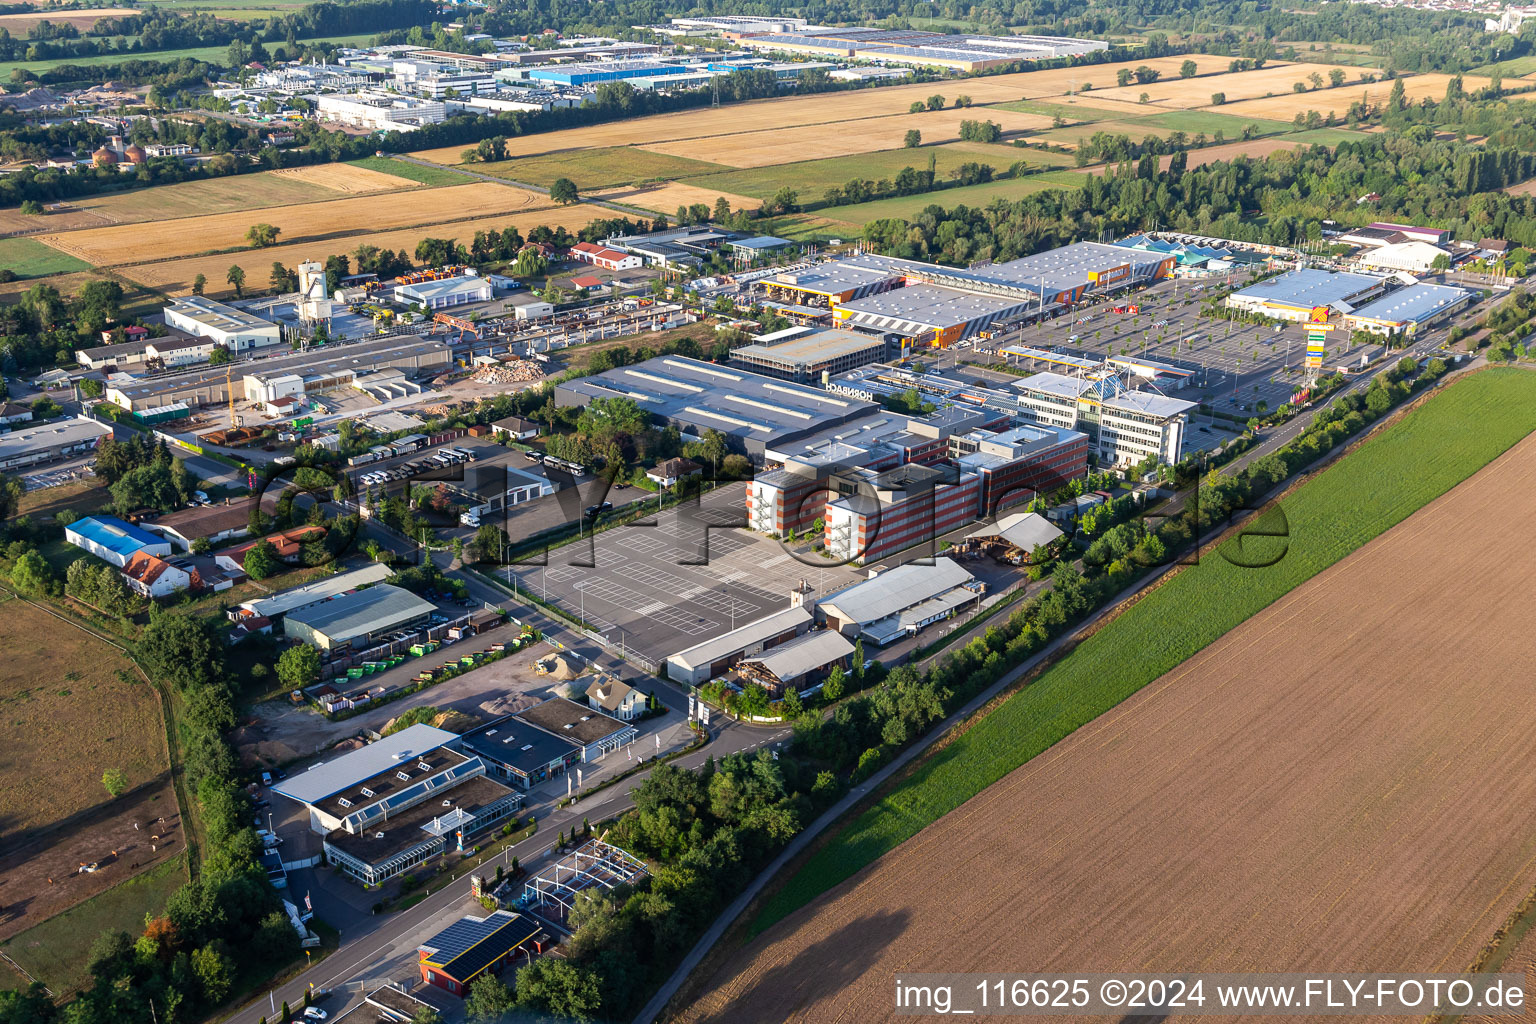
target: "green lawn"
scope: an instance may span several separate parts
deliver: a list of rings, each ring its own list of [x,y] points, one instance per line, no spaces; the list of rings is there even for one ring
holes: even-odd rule
[[[465,184],[473,181],[469,177],[447,168],[423,166],[387,157],[371,156],[348,162],[353,165],[431,186]]]
[[[1519,77],[1536,73],[1536,55],[1528,55],[1472,68],[1469,74],[1483,76],[1498,74],[1504,78]]]
[[[546,187],[559,177],[570,178],[582,191],[609,186],[660,180],[673,180],[725,169],[719,164],[628,147],[607,147],[564,153],[550,153],[498,162],[470,165],[474,171]]]
[[[39,73],[64,65],[91,66],[105,64],[115,64],[130,60],[143,60],[169,62],[189,58],[195,60],[223,64],[227,58],[228,46],[211,46],[185,49],[45,60],[39,61],[16,61],[0,63],[0,75],[8,82],[13,71],[20,68]],[[374,33],[365,33],[345,36],[301,40],[301,42],[330,42],[342,45],[365,43],[373,39]]]
[[[895,218],[910,220],[931,204],[950,209],[963,204],[972,207],[984,206],[999,198],[1010,201],[1050,188],[1080,188],[1087,179],[1082,173],[1064,170],[1053,170],[1018,178],[1013,178],[913,195],[896,197],[847,206],[831,207],[816,211],[831,217],[854,224],[862,225],[876,219]]]
[[[770,899],[752,925],[759,932],[852,875],[1007,774],[1173,668],[1320,571],[1327,568],[1467,478],[1536,428],[1536,374],[1506,367],[1462,379],[1293,493],[1282,503],[1290,545],[1284,556],[1268,569],[1239,568],[1213,553],[1171,577],[920,767],[904,783],[832,838]]]
[[[102,931],[123,930],[136,937],[143,931],[145,913],[161,913],[170,895],[188,880],[185,855],[161,864],[7,940],[0,948],[31,974],[46,984],[60,997],[83,988],[90,980],[87,967],[91,945]]]
[[[1202,110],[1182,110],[1162,113],[1138,120],[1134,123],[1152,125],[1167,132],[1183,131],[1191,136],[1203,132],[1212,137],[1220,129],[1227,140],[1240,140],[1244,129],[1251,125],[1257,126],[1257,134],[1266,135],[1288,130],[1292,127],[1284,122],[1259,118],[1246,118]]]
[[[34,239],[23,237],[0,239],[0,270],[9,270],[23,278],[41,277],[53,274],[91,270],[90,264],[52,248]]]
[[[819,199],[828,189],[841,186],[850,180],[893,180],[904,167],[926,170],[931,156],[937,173],[941,178],[965,162],[987,163],[999,173],[1021,159],[1033,166],[1045,164],[1057,166],[1070,161],[1068,157],[1009,146],[974,143],[953,143],[907,149],[898,149],[755,168],[725,171],[686,179],[687,184],[758,198],[769,198],[783,186],[795,189],[803,200]]]

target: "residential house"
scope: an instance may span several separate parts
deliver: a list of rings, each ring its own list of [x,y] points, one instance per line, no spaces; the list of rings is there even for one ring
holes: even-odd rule
[[[538,436],[540,426],[535,422],[519,416],[512,416],[490,423],[492,430],[499,438],[520,441],[528,441]]]
[[[325,528],[317,525],[306,525],[252,540],[217,553],[215,559],[220,567],[233,572],[244,572],[244,560],[251,550],[264,541],[271,543],[280,559],[296,564],[302,547],[305,542],[325,537]]]
[[[130,588],[144,597],[153,599],[166,597],[194,589],[192,574],[161,557],[149,554],[141,550],[134,553],[122,568],[121,573]]]
[[[674,458],[665,461],[647,472],[646,477],[664,488],[671,488],[687,477],[702,473],[703,467],[687,458]]]
[[[603,678],[592,683],[585,692],[589,706],[596,710],[602,711],[622,721],[632,721],[642,714],[646,706],[646,695],[620,680]]]
[[[33,421],[33,413],[30,407],[8,401],[0,403],[0,426],[8,428],[20,423]]]

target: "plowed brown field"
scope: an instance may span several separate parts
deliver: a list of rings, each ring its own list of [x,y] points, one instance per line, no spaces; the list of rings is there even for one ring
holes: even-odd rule
[[[1536,481],[1536,437],[1532,435],[1463,483],[945,817],[820,900],[785,919],[740,951],[712,982],[715,988],[683,1014],[687,1021],[872,1021],[892,1018],[892,982],[900,971],[1244,970],[1461,971],[1536,881],[1536,649],[1529,638],[1530,580],[1536,576],[1536,549],[1521,539]]]

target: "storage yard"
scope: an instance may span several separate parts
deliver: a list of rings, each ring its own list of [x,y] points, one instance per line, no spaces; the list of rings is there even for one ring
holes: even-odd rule
[[[1524,593],[1536,556],[1515,541],[1525,496],[1536,483],[1536,438],[1528,437],[1475,476],[1239,626],[1197,655],[977,795],[838,889],[776,925],[736,955],[680,1020],[721,1021],[891,1017],[889,978],[913,962],[933,971],[980,971],[998,963],[1025,963],[1039,970],[1353,970],[1452,972],[1463,970],[1533,884],[1536,785],[1527,771],[1536,717],[1523,693],[1533,665],[1523,626]],[[1474,599],[1480,610],[1475,627],[1446,630]],[[1293,522],[1292,545],[1308,543]]]

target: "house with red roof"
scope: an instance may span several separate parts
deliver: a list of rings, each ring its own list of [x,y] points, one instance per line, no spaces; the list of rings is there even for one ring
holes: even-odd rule
[[[614,271],[640,268],[643,262],[640,256],[590,242],[581,242],[572,247],[569,254],[573,259]]]

